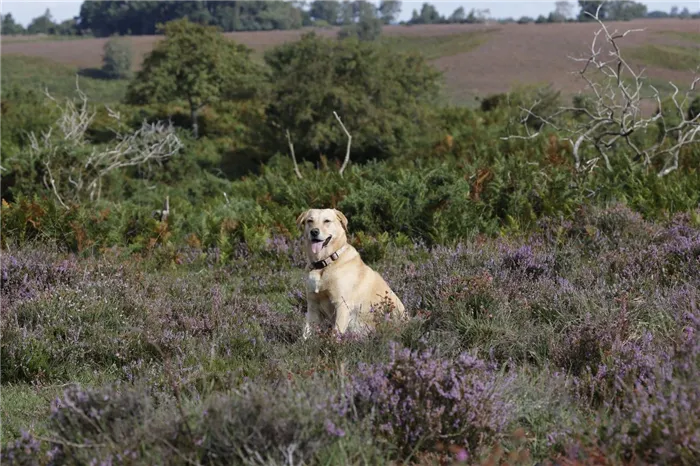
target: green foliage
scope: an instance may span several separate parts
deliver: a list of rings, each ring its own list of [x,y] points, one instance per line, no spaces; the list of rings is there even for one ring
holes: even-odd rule
[[[356,161],[385,156],[404,150],[426,125],[427,109],[425,105],[437,95],[440,74],[425,62],[423,57],[413,54],[395,54],[375,44],[350,39],[339,42],[320,38],[313,33],[304,35],[299,42],[284,45],[266,54],[266,61],[271,70],[272,94],[266,113],[268,120],[274,129],[273,137],[279,142],[277,147],[285,147],[285,130],[289,130],[300,158],[316,157],[322,154],[334,157],[344,157],[346,138],[332,112],[337,112],[352,135],[352,159]]]
[[[53,20],[49,9],[47,9],[43,15],[33,19],[31,23],[27,27],[27,34],[50,34],[56,25]]]
[[[3,159],[2,165],[6,170],[17,163],[21,163],[25,161],[20,157],[21,149],[29,143],[29,134],[33,132],[39,134],[52,124],[56,115],[52,110],[47,111],[45,104],[45,97],[37,90],[27,89],[14,84],[4,84],[2,91],[2,101],[0,105],[3,129],[0,134]],[[3,173],[3,198],[8,190],[15,182],[9,173]]]
[[[390,24],[396,21],[401,11],[402,2],[394,0],[381,0],[379,4],[378,11],[382,21],[385,24]]]
[[[122,35],[152,35],[158,33],[158,25],[175,19],[188,18],[192,21],[200,24],[217,26],[227,32],[232,31],[286,29],[293,29],[302,27],[302,11],[298,6],[290,2],[248,1],[179,1],[170,2],[83,2],[79,16],[81,29],[85,32],[90,32],[98,37],[107,37],[115,34]]]
[[[17,35],[25,33],[25,30],[23,26],[15,21],[11,13],[8,13],[4,15],[0,14],[0,34],[5,35]]]
[[[341,4],[340,2],[332,0],[316,0],[310,3],[310,14],[314,22],[323,21],[330,25],[335,25],[339,24]]]
[[[371,41],[377,39],[381,34],[383,21],[379,18],[379,10],[372,4],[363,0],[359,0],[343,6],[343,21],[344,27],[338,32],[338,38],[341,39],[352,37],[365,41]]]
[[[578,16],[578,21],[593,21],[599,6],[600,8],[598,14],[600,19],[604,19],[607,17],[607,13],[610,7],[613,2],[601,0],[579,0],[578,3],[580,8],[580,12]]]
[[[696,118],[700,115],[700,96],[696,96],[691,102],[688,109],[687,118],[688,120],[692,120]]]
[[[633,1],[626,0],[624,1],[620,1],[610,2],[605,19],[612,21],[628,21],[633,19],[646,17],[647,11],[647,5]]]
[[[415,9],[413,12],[411,20],[409,20],[408,24],[436,24],[444,22],[444,18],[438,12],[434,5],[427,3],[423,3],[419,14]]]
[[[260,76],[250,58],[251,49],[225,38],[216,27],[204,26],[184,19],[169,22],[163,29],[165,37],[145,58],[141,69],[130,84],[127,94],[127,102],[134,104],[183,100],[189,105],[194,134],[198,137],[197,113],[206,105],[219,100],[227,100],[251,95],[256,86],[256,81]]]
[[[112,79],[123,79],[131,77],[132,57],[132,50],[129,42],[126,39],[112,38],[105,43],[103,51],[103,63],[102,70],[106,76]]]
[[[641,3],[638,3],[633,0],[578,0],[578,3],[581,7],[581,12],[579,15],[579,21],[592,21],[593,19],[589,14],[595,16],[598,6],[601,5],[599,15],[600,19],[604,19],[614,21],[628,21],[635,18],[643,18],[647,13],[647,6]]]

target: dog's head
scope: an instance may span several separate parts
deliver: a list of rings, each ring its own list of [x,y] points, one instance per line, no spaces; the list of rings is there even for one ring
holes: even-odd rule
[[[346,244],[347,240],[347,230],[348,222],[343,213],[335,209],[309,209],[301,214],[297,219],[297,224],[303,232],[303,238],[306,251],[308,258],[312,261],[318,261],[326,258]]]

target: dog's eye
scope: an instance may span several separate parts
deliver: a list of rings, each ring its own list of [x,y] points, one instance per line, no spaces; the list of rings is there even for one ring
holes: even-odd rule
[[[324,219],[324,223],[329,223],[332,221],[330,219],[326,219],[325,221]]]
[[[308,219],[307,222],[309,224],[313,223],[313,220],[312,219]]]

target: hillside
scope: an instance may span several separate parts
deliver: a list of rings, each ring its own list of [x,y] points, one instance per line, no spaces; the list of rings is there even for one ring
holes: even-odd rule
[[[590,23],[567,23],[569,24],[445,25],[390,26],[384,28],[382,40],[398,50],[412,49],[422,52],[444,73],[449,96],[456,102],[468,102],[475,96],[482,96],[497,92],[504,92],[518,84],[537,84],[550,82],[567,94],[576,93],[583,85],[572,72],[578,68],[569,56],[578,56],[587,51],[597,25]],[[700,54],[700,21],[671,19],[655,20],[644,19],[628,22],[608,23],[610,30],[645,29],[624,38],[621,43],[634,64],[647,67],[647,76],[660,83],[670,80],[680,84],[688,82],[693,74],[684,65],[683,57]],[[4,39],[2,56],[17,55],[43,58],[81,68],[100,67],[103,45],[107,39],[59,40],[34,40]],[[298,30],[227,33],[227,37],[249,46],[259,53],[279,44],[295,40],[310,29]],[[138,36],[129,38],[138,62],[151,49],[160,36]],[[316,30],[321,35],[330,37],[336,35],[337,29]]]

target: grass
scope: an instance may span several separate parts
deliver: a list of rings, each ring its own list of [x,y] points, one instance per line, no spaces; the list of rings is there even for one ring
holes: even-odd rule
[[[47,88],[54,98],[71,98],[75,97],[76,75],[80,72],[78,68],[53,62],[42,58],[21,56],[8,56],[2,55],[2,88],[14,86],[37,89],[41,91]],[[122,101],[128,84],[128,80],[112,80],[98,79],[87,76],[79,76],[79,86],[89,96],[91,101],[95,103],[112,103]]]
[[[655,45],[649,44],[634,48],[631,48],[626,51],[627,56],[645,65],[659,67],[673,70],[686,71],[691,71],[697,69],[700,64],[700,50],[696,47],[685,47],[665,45]]]
[[[660,34],[671,36],[698,43],[700,43],[700,32],[676,31],[666,31],[658,31],[659,35]]]
[[[489,35],[498,30],[498,28],[486,29],[488,30],[463,33],[457,33],[448,35],[423,37],[417,36],[381,37],[380,42],[397,52],[415,52],[422,53],[429,60],[447,57],[467,52],[477,47],[489,39]]]
[[[39,388],[34,389],[22,384],[2,386],[2,403],[0,410],[2,417],[2,443],[19,437],[22,430],[32,430],[43,436],[46,432],[46,426],[44,421],[50,413],[50,401],[60,395],[62,390],[55,388],[51,389]]]
[[[73,41],[93,38],[92,36],[80,35],[58,35],[38,34],[33,35],[21,35],[3,36],[2,39],[4,43],[33,42],[58,41]]]

